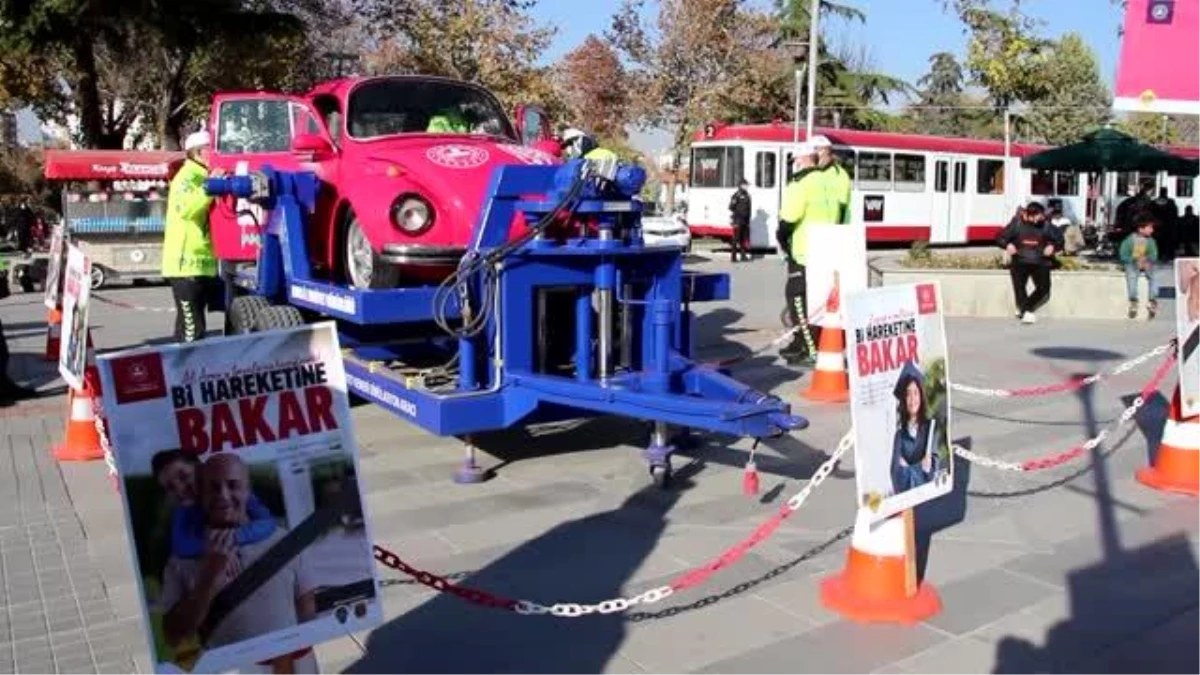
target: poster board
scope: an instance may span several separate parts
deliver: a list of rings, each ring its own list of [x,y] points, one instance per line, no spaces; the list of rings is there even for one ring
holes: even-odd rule
[[[1116,110],[1157,114],[1200,114],[1200,59],[1193,58],[1200,35],[1200,0],[1127,0],[1122,28],[1120,50],[1117,66],[1113,106]]]
[[[61,278],[64,265],[65,251],[64,226],[60,223],[54,226],[51,241],[47,266],[47,273],[44,288],[44,305],[51,310],[57,309],[62,299],[62,282]]]
[[[859,508],[868,512],[868,521],[876,522],[945,494],[953,488],[948,354],[940,288],[937,282],[874,288],[847,295],[843,306],[845,315],[851,410],[855,439],[855,469]]]
[[[1178,370],[1182,416],[1186,418],[1200,414],[1200,346],[1200,258],[1176,258],[1174,266],[1176,295],[1176,335],[1179,347]]]
[[[360,471],[338,338],[332,322],[296,328],[111,353],[99,358],[102,387],[147,636],[156,672],[217,672],[246,667],[381,623],[382,613],[370,528],[361,493]],[[311,653],[294,666],[300,671],[316,669]]]
[[[88,358],[87,342],[90,296],[91,260],[78,246],[68,245],[64,271],[62,301],[63,309],[62,324],[63,328],[61,337],[58,370],[67,385],[77,391],[84,389],[84,379]]]
[[[810,224],[803,227],[808,240],[805,278],[808,303],[807,313],[811,316],[824,306],[834,285],[835,273],[838,280],[841,297],[868,288],[868,278],[865,228],[856,225],[836,224]],[[822,316],[819,325],[828,325],[829,319]]]

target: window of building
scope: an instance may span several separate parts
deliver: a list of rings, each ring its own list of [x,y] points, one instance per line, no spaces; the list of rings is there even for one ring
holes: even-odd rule
[[[756,157],[755,186],[762,188],[773,188],[776,184],[776,165],[777,155],[773,152],[757,152]]]
[[[900,192],[924,192],[926,183],[925,174],[926,168],[924,155],[903,154],[897,153],[894,157],[895,191]]]
[[[1003,161],[982,159],[977,161],[977,194],[1005,194],[1005,166]]]
[[[892,158],[891,153],[859,152],[857,160],[857,170],[855,178],[856,185],[861,189],[874,190],[892,190]]]
[[[1072,172],[1059,171],[1055,173],[1055,194],[1059,196],[1077,196],[1079,193],[1080,182],[1078,173]]]
[[[1047,170],[1034,170],[1031,175],[1030,182],[1030,194],[1040,196],[1049,196],[1053,195],[1054,183],[1054,172]]]
[[[1189,177],[1177,177],[1175,185],[1175,198],[1190,198],[1194,196],[1194,179]]]

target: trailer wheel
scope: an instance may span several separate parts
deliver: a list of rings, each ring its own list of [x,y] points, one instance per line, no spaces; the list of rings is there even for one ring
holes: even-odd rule
[[[347,280],[351,286],[362,289],[388,289],[397,287],[399,280],[399,268],[382,260],[374,250],[354,212],[348,212],[346,224],[344,228],[343,253],[343,264]]]
[[[250,295],[244,295],[233,299],[229,308],[230,334],[238,335],[252,333],[262,311],[270,307],[268,300],[262,296]]]
[[[93,264],[91,267],[90,276],[91,290],[98,290],[104,287],[107,277],[106,273],[101,266]]]
[[[667,489],[670,487],[672,475],[671,467],[668,465],[650,465],[649,470],[652,481],[658,489]]]
[[[292,328],[304,325],[305,321],[303,316],[298,309],[292,306],[271,306],[261,309],[257,314],[254,326],[255,332]]]

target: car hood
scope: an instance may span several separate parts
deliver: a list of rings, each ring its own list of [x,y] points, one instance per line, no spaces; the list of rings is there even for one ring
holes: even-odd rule
[[[443,226],[454,230],[455,239],[468,236],[478,217],[488,186],[497,167],[508,165],[550,165],[559,163],[554,157],[541,151],[512,143],[499,142],[490,138],[452,137],[429,135],[371,149],[365,155],[374,166],[396,167],[403,175],[404,188],[420,194],[432,203]]]

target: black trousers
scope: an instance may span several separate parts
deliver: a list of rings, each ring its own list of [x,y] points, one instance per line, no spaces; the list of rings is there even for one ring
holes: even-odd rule
[[[744,223],[734,222],[731,249],[731,259],[736,260],[738,255],[748,256],[749,222]]]
[[[1051,290],[1051,269],[1048,265],[1028,264],[1013,262],[1010,268],[1010,275],[1012,280],[1016,309],[1022,313],[1033,312],[1049,299]],[[1027,290],[1028,282],[1032,279],[1034,286],[1034,292],[1030,295]]]
[[[209,309],[219,305],[215,296],[222,290],[217,277],[178,277],[170,279],[176,310],[174,338],[177,342],[186,343],[202,339],[207,331],[206,314]]]
[[[793,326],[799,326],[801,321],[798,306],[802,307],[806,316],[812,314],[812,310],[808,304],[806,284],[806,267],[797,263],[789,257],[787,261],[787,271],[788,275],[785,285],[785,295],[788,315]],[[784,350],[802,354],[808,352],[807,343],[801,332],[796,332],[791,345]],[[808,329],[815,345],[819,342],[820,326],[810,325]]]

